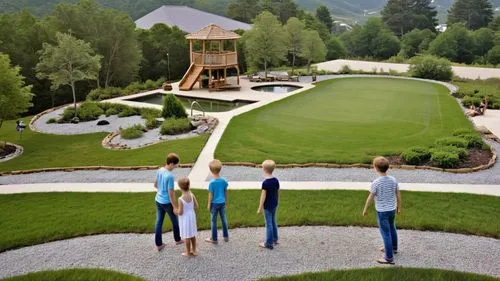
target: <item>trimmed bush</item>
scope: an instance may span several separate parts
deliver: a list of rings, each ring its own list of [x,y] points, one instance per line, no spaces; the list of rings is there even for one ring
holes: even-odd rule
[[[118,115],[120,112],[117,108],[113,107],[109,108],[105,111],[105,114],[107,117],[113,115]]]
[[[412,147],[406,150],[401,154],[401,158],[408,164],[413,165],[419,165],[429,160],[431,156],[431,154],[428,148],[419,146],[417,147]]]
[[[187,116],[186,112],[184,107],[180,101],[176,96],[172,94],[169,94],[164,97],[162,116],[166,119],[169,118],[186,118]]]
[[[339,72],[339,74],[352,74],[353,71],[352,70],[348,65],[343,65]]]
[[[109,87],[105,88],[99,88],[91,90],[87,96],[87,100],[94,101],[100,101],[117,97],[122,96],[123,90],[123,89],[115,87]]]
[[[135,139],[140,137],[143,136],[144,132],[144,129],[142,125],[138,124],[136,124],[131,127],[124,129],[120,131],[120,136],[125,139]]]
[[[160,133],[163,135],[172,135],[184,133],[189,132],[191,129],[191,125],[189,119],[185,118],[173,119],[175,118],[168,118],[170,119],[165,119],[160,129]]]
[[[123,108],[122,109],[118,115],[118,117],[123,118],[123,117],[127,117],[131,116],[138,115],[138,109],[127,106]]]
[[[160,122],[155,118],[148,118],[150,119],[146,119],[146,128],[149,129],[153,129],[157,128],[160,124]]]
[[[89,93],[87,96],[87,100],[94,101],[100,101],[104,100],[137,93],[143,91],[156,89],[160,88],[163,83],[165,79],[161,78],[155,81],[151,80],[147,80],[147,81],[143,83],[139,82],[134,82],[130,84],[124,88],[111,87],[103,88],[98,88],[91,91]]]
[[[465,140],[459,137],[444,137],[446,138],[441,138],[436,141],[436,145],[441,146],[453,146],[463,148],[467,148],[468,146],[468,142]]]
[[[463,159],[467,157],[468,155],[468,151],[466,148],[462,148],[453,146],[439,146],[431,149],[430,150],[431,154],[443,151],[446,152],[452,153],[453,154],[457,154],[459,157],[459,159]]]
[[[60,120],[62,123],[69,122],[70,122],[71,119],[75,117],[75,111],[73,107],[74,106],[70,106],[70,107],[65,108],[61,117]]]
[[[52,118],[48,119],[46,123],[49,124],[56,123],[57,121],[57,119],[55,118]]]
[[[462,100],[462,104],[466,107],[471,107],[469,106],[473,105],[477,107],[481,104],[481,98],[473,96],[464,96]]]
[[[485,144],[481,137],[476,133],[469,130],[457,130],[453,132],[454,137],[455,136],[463,139],[468,142],[467,143],[467,147],[470,148],[482,148]]]
[[[77,111],[77,115],[81,122],[82,121],[90,121],[98,119],[100,115],[104,114],[104,113],[103,109],[93,102],[86,102],[88,101],[84,102],[78,107]]]
[[[431,153],[431,160],[433,164],[442,168],[453,168],[458,166],[459,160],[459,155],[451,152],[437,150]]]
[[[157,109],[147,108],[141,108],[139,109],[141,117],[144,119],[158,118],[162,117],[162,111]]]
[[[428,55],[423,56],[419,56],[412,58],[410,67],[409,71],[413,77],[436,80],[445,81],[449,81],[453,78],[453,73],[450,61],[444,58],[439,58],[434,56]]]

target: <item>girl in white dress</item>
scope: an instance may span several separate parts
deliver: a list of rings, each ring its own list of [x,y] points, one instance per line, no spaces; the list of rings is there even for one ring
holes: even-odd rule
[[[190,192],[190,181],[186,176],[178,180],[178,184],[182,192],[182,196],[178,200],[178,212],[180,236],[184,240],[186,248],[185,252],[181,254],[184,256],[197,256],[196,245],[196,240],[197,228],[195,208],[197,210],[199,206],[195,196]]]

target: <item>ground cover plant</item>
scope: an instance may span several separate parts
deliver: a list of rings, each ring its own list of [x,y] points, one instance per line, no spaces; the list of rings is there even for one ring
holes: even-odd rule
[[[78,269],[68,269],[44,271],[37,272],[31,273],[25,275],[17,276],[9,278],[1,279],[1,281],[60,281],[64,280],[81,281],[114,281],[118,280],[123,281],[144,281],[145,279],[131,275],[114,271],[101,269],[97,269],[83,268]]]
[[[365,269],[343,270],[335,270],[317,273],[308,273],[297,275],[261,279],[261,281],[328,281],[332,280],[353,281],[369,281],[390,280],[413,281],[446,281],[450,280],[457,281],[494,281],[500,279],[483,275],[436,269],[401,268],[395,268],[377,268]]]
[[[472,126],[455,100],[450,96],[447,88],[441,85],[420,81],[376,77],[372,78],[353,78],[335,79],[321,82],[314,88],[310,90],[235,117],[230,122],[216,150],[216,158],[226,162],[247,162],[260,163],[266,159],[272,159],[281,164],[290,163],[316,163],[320,162],[337,163],[369,163],[375,155],[391,156],[400,154],[409,147],[418,146],[428,147],[439,138],[452,136],[452,132],[460,128],[472,130]]]
[[[120,131],[120,136],[125,139],[134,139],[142,137],[144,133],[145,128],[141,125],[139,124],[137,124],[127,128]]]
[[[99,88],[91,90],[87,96],[87,100],[92,101],[100,101],[113,98],[134,94],[144,91],[156,89],[160,88],[165,80],[163,77],[155,81],[149,79],[143,83],[139,82],[134,82],[130,84],[125,88],[113,87]]]
[[[37,193],[0,195],[0,252],[13,248],[73,237],[102,233],[153,233],[156,214],[154,199],[155,193]],[[430,230],[482,235],[500,238],[500,224],[497,219],[500,206],[500,197],[452,193],[436,193],[402,192],[403,202],[402,214],[397,220],[398,227],[404,229]],[[376,226],[375,211],[371,208],[367,217],[360,216],[368,191],[297,191],[283,190],[280,196],[279,226],[306,225],[341,225]],[[255,213],[260,194],[260,190],[234,190],[229,193],[228,219],[230,228],[263,226],[263,219]],[[210,229],[209,212],[204,208],[200,208],[197,216],[199,229]],[[201,206],[205,206],[208,195],[206,190],[193,190]],[[321,212],[317,212],[316,206],[323,206]],[[168,231],[170,224],[166,223],[163,228]],[[18,206],[31,206],[22,209]]]
[[[479,106],[483,97],[485,97],[488,101],[488,108],[493,109],[500,109],[500,79],[492,78],[493,79],[479,80],[457,80],[452,83],[456,85],[460,88],[459,89],[455,96],[462,99],[462,102],[465,107],[469,107],[470,105]]]
[[[173,151],[177,152],[181,157],[182,163],[194,163],[196,158],[203,147],[209,135],[204,135],[187,139],[168,141],[138,149],[128,150],[111,150],[103,148],[101,142],[108,133],[100,133],[80,135],[64,135],[42,134],[34,132],[28,128],[24,131],[21,140],[15,129],[15,121],[6,121],[0,129],[0,134],[7,141],[21,145],[24,149],[23,154],[16,158],[0,164],[0,172],[19,170],[59,167],[92,166],[125,166],[158,165],[164,164],[166,153]],[[21,120],[28,124],[30,116]]]

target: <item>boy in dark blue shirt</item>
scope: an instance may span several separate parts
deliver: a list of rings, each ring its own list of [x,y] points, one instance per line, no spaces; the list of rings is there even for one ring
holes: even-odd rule
[[[278,244],[278,232],[276,220],[276,215],[279,198],[279,180],[272,175],[273,172],[276,165],[274,161],[270,160],[267,160],[263,162],[262,166],[265,179],[262,184],[262,190],[260,199],[259,206],[257,213],[262,215],[262,210],[264,210],[265,221],[266,229],[266,238],[265,242],[259,243],[259,247],[270,249],[273,249],[273,246]]]

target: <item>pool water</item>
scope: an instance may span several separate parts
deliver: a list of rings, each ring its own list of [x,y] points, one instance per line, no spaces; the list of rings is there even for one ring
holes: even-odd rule
[[[205,112],[224,112],[229,111],[255,102],[251,101],[241,100],[227,101],[215,100],[207,99],[195,98],[180,96],[176,96],[181,102],[186,109],[190,109],[193,101],[197,101],[201,106]],[[163,98],[166,94],[158,93],[153,94],[133,99],[129,99],[129,101],[149,103],[159,105],[163,105]],[[192,108],[199,111],[201,109],[196,105]]]
[[[250,89],[257,91],[265,92],[278,93],[288,93],[299,89],[303,87],[291,85],[267,85],[265,86],[259,86],[253,87]]]

